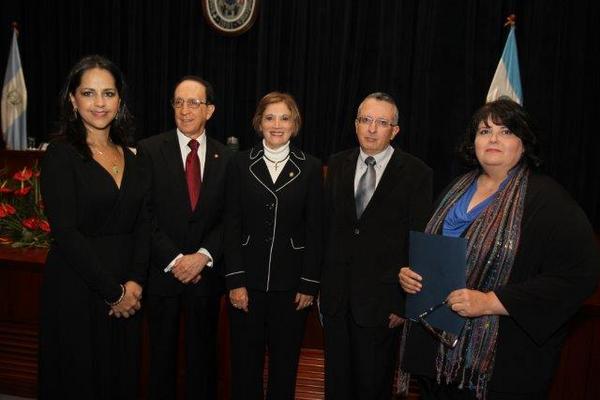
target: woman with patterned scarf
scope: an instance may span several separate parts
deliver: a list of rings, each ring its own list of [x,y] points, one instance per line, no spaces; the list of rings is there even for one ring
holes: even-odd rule
[[[467,130],[461,151],[474,169],[456,180],[444,193],[426,229],[427,233],[467,238],[466,288],[451,292],[447,298],[447,306],[467,320],[456,346],[449,348],[418,323],[406,323],[401,351],[401,369],[417,378],[423,399],[545,399],[566,333],[566,324],[586,298],[593,293],[598,281],[600,260],[590,224],[580,208],[561,186],[550,178],[534,171],[539,165],[536,149],[537,142],[528,117],[520,105],[508,99],[501,99],[485,105],[475,113]],[[416,293],[428,283],[408,267],[403,267],[399,275],[400,284],[408,295]],[[400,385],[407,383],[407,374],[401,373]]]

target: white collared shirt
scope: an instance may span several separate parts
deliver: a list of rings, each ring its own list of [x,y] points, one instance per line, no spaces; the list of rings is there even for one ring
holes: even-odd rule
[[[191,139],[183,134],[178,128],[177,131],[177,137],[180,149],[181,156],[184,169],[185,171],[186,165],[186,160],[188,155],[191,151],[191,149],[188,145]],[[203,180],[205,160],[206,160],[206,141],[206,131],[204,130],[200,136],[196,139],[199,143],[198,152],[198,156],[200,161],[201,179]]]
[[[375,166],[374,166],[376,174],[376,188],[395,149],[389,144],[386,149],[375,155],[372,155],[376,162]],[[367,166],[365,163],[365,159],[370,156],[364,152],[361,147],[359,156],[357,159],[354,181],[354,192],[356,195],[356,192],[360,178],[366,170]]]

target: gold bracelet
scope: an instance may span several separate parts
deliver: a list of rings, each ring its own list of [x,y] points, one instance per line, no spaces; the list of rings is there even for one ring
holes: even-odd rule
[[[122,292],[120,296],[116,301],[111,303],[112,302],[105,301],[106,304],[112,307],[118,305],[123,299],[125,295],[126,291],[125,285],[121,284],[120,285]]]

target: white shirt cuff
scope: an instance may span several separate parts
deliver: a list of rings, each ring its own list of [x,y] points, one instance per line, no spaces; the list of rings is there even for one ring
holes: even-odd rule
[[[207,249],[203,248],[201,248],[196,252],[206,255],[209,259],[209,260],[206,265],[208,267],[212,267],[213,265],[213,259],[210,253]]]
[[[164,270],[165,273],[170,272],[173,267],[175,264],[175,263],[179,258],[183,257],[183,253],[182,255],[181,253],[175,257],[168,265]]]

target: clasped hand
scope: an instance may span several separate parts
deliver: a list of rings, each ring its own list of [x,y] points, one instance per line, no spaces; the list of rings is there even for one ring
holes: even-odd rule
[[[176,260],[171,272],[179,281],[185,284],[191,283],[194,284],[200,281],[202,271],[210,260],[209,257],[202,253],[194,253],[192,254],[185,255]]]
[[[124,284],[125,292],[123,297],[120,302],[112,306],[109,312],[109,316],[128,318],[134,315],[141,307],[142,292],[143,290],[141,286],[135,281],[129,281]]]

